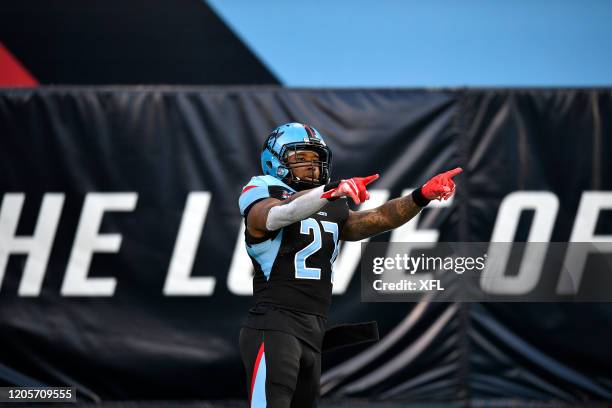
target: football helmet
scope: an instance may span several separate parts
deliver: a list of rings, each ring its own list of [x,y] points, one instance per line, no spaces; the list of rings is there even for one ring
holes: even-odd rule
[[[261,164],[263,173],[277,178],[298,191],[329,183],[331,171],[331,164],[332,154],[319,132],[314,128],[306,124],[296,123],[288,123],[275,128],[266,138],[261,155]],[[287,159],[293,154],[304,150],[316,152],[319,160],[290,164]],[[292,170],[302,166],[308,166],[313,168],[313,176],[309,179],[297,177]],[[319,167],[319,178],[314,177],[314,167]]]

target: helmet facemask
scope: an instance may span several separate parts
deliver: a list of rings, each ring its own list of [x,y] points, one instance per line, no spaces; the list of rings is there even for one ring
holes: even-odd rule
[[[298,191],[313,188],[328,183],[330,178],[331,166],[331,152],[326,146],[309,143],[291,143],[284,146],[280,153],[281,163],[280,170],[287,169],[287,174],[285,177],[284,182]],[[302,162],[288,162],[290,157],[298,154],[304,151],[308,151],[318,153],[318,160],[310,160]],[[303,167],[308,167],[312,169],[312,173],[298,177],[293,170]],[[317,168],[319,173],[318,177],[316,177],[316,172]]]

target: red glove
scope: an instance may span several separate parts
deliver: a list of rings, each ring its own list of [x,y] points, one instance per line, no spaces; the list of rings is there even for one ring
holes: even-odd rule
[[[375,174],[367,177],[354,177],[350,179],[340,181],[338,185],[324,192],[320,197],[330,199],[348,196],[352,198],[356,205],[369,199],[371,195],[366,191],[366,186],[370,183],[379,178],[379,174]]]
[[[452,170],[439,174],[431,179],[421,187],[422,194],[427,200],[431,200],[435,199],[440,200],[446,200],[452,196],[455,190],[455,183],[451,178],[463,172],[462,168],[458,167]]]

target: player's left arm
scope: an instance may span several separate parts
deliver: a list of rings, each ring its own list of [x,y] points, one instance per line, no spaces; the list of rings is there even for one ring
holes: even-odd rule
[[[391,200],[376,208],[362,211],[349,211],[349,215],[340,233],[340,239],[347,241],[356,241],[382,233],[398,227],[412,219],[425,206],[433,199],[446,200],[454,194],[455,184],[452,178],[462,172],[462,168],[457,168],[438,175],[431,179],[421,187],[409,195]]]

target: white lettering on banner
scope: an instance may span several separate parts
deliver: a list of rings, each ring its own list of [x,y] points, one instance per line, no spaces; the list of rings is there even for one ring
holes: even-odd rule
[[[94,252],[102,252],[111,253],[118,252],[121,244],[122,236],[118,234],[99,234],[99,230],[105,211],[133,211],[136,205],[138,195],[134,193],[88,193],[85,198],[81,215],[68,265],[61,290],[61,294],[65,296],[113,296],[117,282],[115,278],[107,277],[103,278],[99,277],[95,278],[88,277],[88,272]]]
[[[559,205],[557,196],[550,192],[519,191],[512,193],[505,197],[501,204],[492,236],[491,242],[513,242],[521,214],[524,210],[533,209],[535,213],[528,237],[528,242],[549,242],[551,237]],[[492,294],[516,295],[528,293],[536,286],[539,281],[548,246],[547,244],[527,245],[523,256],[518,274],[514,277],[506,274],[507,266],[512,247],[492,244],[487,252],[488,256],[485,269],[481,274],[480,285],[485,292]]]
[[[20,193],[6,193],[3,198],[0,210],[0,289],[10,254],[27,254],[27,259],[18,291],[20,296],[38,296],[40,293],[51,250],[54,240],[64,201],[64,194],[56,193],[46,193],[43,198],[34,233],[31,237],[15,236],[26,194]]]
[[[236,295],[246,296],[247,295],[252,295],[253,291],[252,283],[253,279],[253,272],[254,272],[251,260],[246,251],[244,238],[245,228],[244,222],[241,222],[241,227],[235,244],[227,282],[230,292]]]
[[[587,191],[583,193],[576,216],[570,240],[570,242],[588,242],[592,244],[590,249],[585,245],[572,245],[566,253],[565,258],[557,288],[557,294],[575,294],[579,289],[589,252],[612,252],[612,235],[595,235],[595,231],[601,210],[612,210],[612,192]]]
[[[163,293],[167,296],[209,296],[213,294],[216,281],[215,277],[190,277],[201,235],[211,200],[211,192],[191,192],[188,197],[168,271]]]
[[[3,283],[10,255],[25,254],[27,259],[19,284],[18,295],[23,297],[40,295],[65,199],[63,193],[47,193],[43,197],[35,228],[32,236],[17,236],[16,232],[26,197],[24,193],[4,193],[0,210],[0,289]],[[119,193],[88,193],[85,198],[61,290],[63,296],[113,296],[117,282],[116,277],[88,277],[93,254],[97,252],[116,253],[120,250],[122,238],[120,234],[101,234],[99,230],[105,212],[120,211],[134,211],[138,197],[136,192]],[[210,276],[191,276],[194,262],[211,201],[211,192],[193,192],[188,195],[167,272],[163,293],[167,296],[213,296],[217,278]],[[564,267],[557,285],[557,294],[574,294],[578,291],[588,257],[591,252],[612,252],[612,235],[595,235],[601,210],[612,210],[612,192],[586,191],[583,195],[576,215],[570,241],[591,243],[590,246],[571,246],[565,255]],[[528,242],[550,242],[559,207],[559,200],[553,193],[544,191],[520,191],[511,193],[502,201],[494,227],[491,242],[513,242],[522,211],[534,209],[535,215],[529,230]],[[502,246],[491,245],[486,267],[481,276],[481,288],[489,294],[516,295],[528,293],[538,284],[546,254],[546,245],[526,245],[518,274],[510,277],[504,273],[511,253]],[[236,239],[227,279],[228,289],[235,295],[246,296],[252,294],[252,265],[244,247],[244,226],[242,225]],[[358,242],[344,242],[334,268],[333,294],[345,293],[359,264],[361,252],[360,243],[368,239]],[[423,229],[417,229],[419,217],[435,217],[434,213],[424,215],[420,214],[404,225],[392,231],[390,241],[420,243],[419,249],[439,240],[439,231],[423,225]],[[361,210],[371,209],[384,203],[389,197],[388,190],[371,190],[371,199],[362,205]],[[429,208],[443,208],[452,205],[452,200],[432,203]],[[407,189],[401,195],[409,194],[411,190]]]

